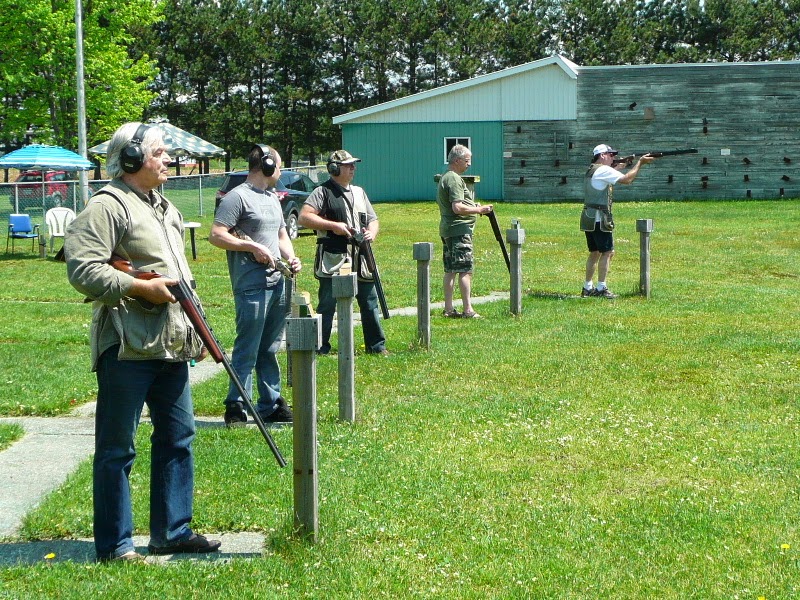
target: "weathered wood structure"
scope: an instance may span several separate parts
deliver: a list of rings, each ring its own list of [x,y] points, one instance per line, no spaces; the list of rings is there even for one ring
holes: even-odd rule
[[[578,68],[577,89],[578,107],[575,121],[516,121],[504,123],[504,200],[534,202],[581,199],[583,178],[591,156],[591,149],[598,143],[608,143],[623,154],[697,147],[698,154],[666,157],[645,168],[634,186],[616,186],[615,198],[658,199],[757,198],[800,197],[800,63],[770,63],[595,67]]]
[[[434,197],[435,187],[430,184],[431,174],[443,172],[443,145],[466,139],[474,153],[471,172],[482,178],[477,193],[482,199],[521,202],[544,202],[582,200],[584,176],[595,144],[608,143],[624,154],[697,147],[699,153],[663,158],[645,168],[634,186],[616,186],[615,200],[800,197],[800,61],[589,67],[580,67],[558,55],[337,117],[333,121],[342,126],[343,146],[363,159],[357,178],[374,200],[426,200]]]

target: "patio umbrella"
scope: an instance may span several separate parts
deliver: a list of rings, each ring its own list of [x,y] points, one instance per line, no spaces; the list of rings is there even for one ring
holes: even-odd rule
[[[93,169],[95,165],[78,154],[58,146],[53,146],[34,144],[19,149],[0,157],[0,168],[5,169],[12,168],[34,170],[59,170],[72,171]]]
[[[161,129],[167,152],[172,156],[214,157],[223,156],[227,153],[224,149],[165,121],[149,122],[148,125]],[[88,152],[98,155],[106,154],[110,140],[89,148]]]

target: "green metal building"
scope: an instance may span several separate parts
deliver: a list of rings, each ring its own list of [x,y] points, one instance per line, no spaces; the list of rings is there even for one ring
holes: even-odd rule
[[[626,154],[697,147],[697,154],[661,159],[641,174],[635,186],[618,186],[617,199],[751,198],[800,197],[800,61],[580,67],[558,55],[335,117],[333,122],[342,128],[343,147],[362,159],[355,179],[374,201],[434,199],[434,176],[446,170],[446,150],[455,143],[465,143],[473,150],[473,164],[468,174],[481,176],[476,195],[486,201],[541,202],[582,200],[583,176],[596,143],[608,143]]]

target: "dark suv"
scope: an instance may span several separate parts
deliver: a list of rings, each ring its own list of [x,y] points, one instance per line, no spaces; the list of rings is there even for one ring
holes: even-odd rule
[[[279,180],[274,190],[280,199],[288,233],[291,239],[297,239],[299,226],[298,221],[299,212],[306,199],[317,185],[305,174],[289,170],[282,170]],[[248,173],[247,171],[236,171],[228,174],[222,186],[216,193],[215,210],[223,196],[231,190],[245,181]]]

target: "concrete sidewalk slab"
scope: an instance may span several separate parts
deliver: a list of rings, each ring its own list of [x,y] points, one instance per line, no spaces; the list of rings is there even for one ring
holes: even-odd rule
[[[58,418],[3,418],[0,422],[14,422],[22,426],[26,433],[22,438],[0,454],[0,538],[11,536],[19,529],[23,517],[39,503],[41,499],[61,485],[92,452],[94,443],[94,421],[87,418],[62,417]]]
[[[94,402],[81,405],[67,417],[50,418],[34,417],[0,418],[0,422],[15,423],[23,427],[26,435],[0,454],[0,539],[12,536],[19,530],[24,516],[39,504],[42,498],[62,485],[70,474],[85,460],[90,457],[94,449]],[[193,385],[216,375],[223,368],[209,360],[199,363],[190,369],[190,381]],[[206,427],[215,419],[206,419]],[[223,425],[221,417],[218,424]]]
[[[94,543],[92,539],[81,538],[72,540],[65,539],[23,542],[0,543],[0,567],[21,566],[32,566],[37,564],[58,562],[95,563],[95,554]],[[222,545],[219,552],[206,554],[147,555],[148,536],[134,536],[134,542],[137,552],[146,556],[146,562],[152,564],[163,564],[179,560],[202,561],[224,561],[235,559],[261,558],[264,554],[265,536],[259,533],[243,532],[218,535],[207,533],[207,537],[221,540]]]

